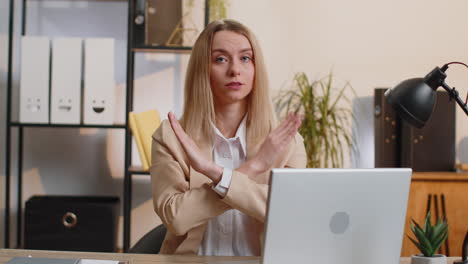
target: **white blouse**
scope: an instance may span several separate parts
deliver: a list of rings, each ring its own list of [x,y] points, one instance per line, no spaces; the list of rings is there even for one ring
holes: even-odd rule
[[[213,256],[259,256],[261,252],[260,243],[255,231],[255,219],[235,209],[231,209],[218,216],[208,221],[207,227],[201,244],[199,248],[198,255]],[[246,160],[246,118],[245,116],[238,128],[234,137],[226,139],[217,128],[213,125],[215,133],[215,141],[213,147],[213,156],[214,162],[224,168],[222,177],[220,181],[213,189],[223,198],[229,190],[233,170],[238,168]]]

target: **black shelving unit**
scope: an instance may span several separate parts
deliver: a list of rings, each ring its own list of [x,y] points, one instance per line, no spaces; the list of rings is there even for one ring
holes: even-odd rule
[[[71,124],[45,124],[25,123],[12,122],[11,121],[10,126],[15,127],[53,127],[74,128],[99,128],[122,129],[127,128],[125,124],[105,125],[93,125],[75,124],[77,125]]]
[[[75,124],[71,125],[65,124],[42,124],[14,122],[11,120],[12,106],[13,68],[13,53],[14,49],[13,42],[15,34],[14,29],[15,3],[22,2],[21,17],[21,36],[26,35],[26,24],[27,0],[9,0],[9,27],[8,50],[7,87],[6,91],[7,103],[6,128],[5,177],[5,231],[4,242],[5,248],[10,248],[10,210],[11,182],[11,141],[12,129],[15,128],[18,130],[18,142],[17,147],[18,151],[17,160],[18,164],[17,173],[17,188],[16,192],[17,200],[17,228],[16,232],[17,238],[17,243],[16,248],[20,248],[22,245],[23,234],[22,213],[23,208],[22,193],[22,189],[23,181],[22,177],[23,169],[23,137],[25,128],[32,129],[39,127],[60,128],[88,128],[111,129],[120,129],[129,130],[126,124],[102,125],[95,125]],[[126,114],[130,110],[128,103],[126,106]]]
[[[143,52],[174,53],[190,53],[192,48],[190,47],[179,47],[157,46],[147,46],[137,42],[137,37],[135,36],[136,26],[134,22],[137,15],[136,4],[136,0],[129,0],[128,3],[129,6],[128,11],[128,31],[127,54],[127,106],[129,106],[129,111],[128,112],[133,110],[133,99],[135,54]],[[124,185],[124,247],[124,252],[128,252],[130,241],[131,211],[132,183],[132,175],[149,175],[149,172],[141,170],[141,168],[131,167],[131,131],[127,128],[126,132],[125,168]],[[205,11],[204,24],[207,25],[209,21],[209,0],[205,0]],[[126,124],[128,124],[128,113],[126,119]]]
[[[17,179],[17,210],[18,214],[17,221],[17,248],[21,247],[23,235],[22,232],[22,196],[23,138],[24,128],[32,129],[38,127],[65,128],[89,128],[112,129],[125,129],[125,164],[123,190],[123,251],[128,252],[130,245],[132,189],[132,175],[148,175],[150,173],[139,168],[131,166],[132,146],[132,137],[130,128],[128,126],[128,113],[133,111],[133,101],[135,54],[142,52],[191,53],[191,47],[146,46],[136,42],[135,30],[136,26],[134,22],[137,15],[136,4],[136,0],[128,0],[127,46],[126,51],[127,58],[126,79],[126,95],[125,124],[105,125],[86,125],[82,124],[76,125],[46,124],[11,122],[13,73],[13,51],[15,2],[20,1],[10,0],[9,13],[9,24],[7,90],[6,94],[7,100],[6,130],[5,175],[5,231],[4,242],[5,248],[10,248],[10,200],[11,192],[10,188],[11,184],[11,129],[15,127],[18,131],[18,153],[17,160],[18,164]],[[27,0],[22,0],[21,36],[25,36]],[[209,20],[209,0],[205,0],[205,25],[207,25]]]

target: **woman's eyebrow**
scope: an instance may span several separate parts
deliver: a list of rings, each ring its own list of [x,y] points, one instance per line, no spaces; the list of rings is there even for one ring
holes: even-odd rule
[[[213,48],[212,53],[217,52],[226,53],[230,53],[226,50],[221,48],[216,48],[218,49],[214,49]],[[252,52],[252,48],[246,48],[241,50],[240,49],[239,53],[250,52],[248,51]]]

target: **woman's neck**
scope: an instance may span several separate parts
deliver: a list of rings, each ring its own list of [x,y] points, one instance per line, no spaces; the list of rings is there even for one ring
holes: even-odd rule
[[[229,138],[234,137],[239,126],[247,111],[247,103],[237,103],[235,104],[216,106],[215,104],[216,120],[216,126],[221,133],[222,133],[224,137]]]

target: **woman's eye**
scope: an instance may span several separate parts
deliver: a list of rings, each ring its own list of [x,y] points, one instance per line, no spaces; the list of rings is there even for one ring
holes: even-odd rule
[[[240,59],[242,59],[242,61],[246,62],[251,61],[251,57],[249,56],[244,56]]]
[[[226,58],[222,57],[218,57],[214,60],[217,62],[226,62],[227,61]]]

